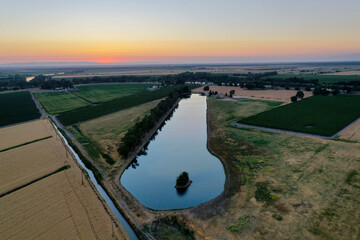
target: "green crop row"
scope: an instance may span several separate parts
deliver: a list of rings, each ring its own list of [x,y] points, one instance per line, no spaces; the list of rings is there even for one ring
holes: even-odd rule
[[[150,92],[146,92],[124,97],[122,98],[107,102],[94,106],[87,107],[81,108],[76,110],[63,113],[58,116],[58,120],[59,119],[63,125],[69,125],[85,121],[99,117],[108,114],[115,112],[131,107],[155,100],[165,97],[177,87],[167,87],[154,91]]]

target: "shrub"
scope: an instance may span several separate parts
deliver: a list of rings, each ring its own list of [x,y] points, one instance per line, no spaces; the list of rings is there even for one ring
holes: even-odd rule
[[[289,99],[291,99],[291,102],[297,102],[297,96],[293,96]]]
[[[257,201],[263,202],[267,202],[272,200],[270,192],[267,188],[268,184],[265,182],[257,182],[255,185],[257,189],[256,189],[255,193],[255,197]]]

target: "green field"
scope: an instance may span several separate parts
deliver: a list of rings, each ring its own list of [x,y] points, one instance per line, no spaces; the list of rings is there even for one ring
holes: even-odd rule
[[[116,99],[143,92],[145,92],[147,87],[153,86],[153,84],[107,84],[105,85],[94,85],[78,86],[76,91],[72,91],[72,93],[77,95],[91,102],[96,103],[104,102],[109,101]]]
[[[272,78],[294,78],[292,77],[302,78],[305,80],[319,79],[319,83],[330,83],[345,82],[356,81],[360,81],[360,76],[352,75],[347,76],[335,75],[321,75],[303,74],[282,74],[278,75],[269,77]]]
[[[82,107],[88,106],[91,104],[84,100],[70,93],[66,92],[49,92],[45,93],[34,93],[34,95],[49,114],[56,114],[76,109]]]
[[[27,92],[20,92],[12,93],[0,94],[0,126],[4,126],[7,125],[35,119],[40,117],[41,115],[32,98],[30,93],[26,91]]]
[[[314,96],[295,103],[289,104],[242,119],[238,122],[253,125],[274,128],[321,135],[326,136],[332,136],[346,126],[355,120],[360,117],[360,96],[350,95],[342,95],[333,97]]]
[[[58,116],[58,119],[65,125],[75,124],[76,123],[85,121],[99,117],[108,114],[112,113],[131,107],[155,100],[165,97],[177,87],[167,87],[151,92],[146,92],[124,97],[119,99],[107,102],[93,106],[87,107],[72,111],[63,113]]]

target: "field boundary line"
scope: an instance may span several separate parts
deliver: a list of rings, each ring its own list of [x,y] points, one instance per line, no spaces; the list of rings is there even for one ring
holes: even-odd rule
[[[0,149],[0,153],[3,152],[13,149],[27,145],[37,142],[51,138],[52,138],[52,136],[48,136],[43,138],[38,139],[28,142],[27,142],[17,145],[7,148],[3,149]]]
[[[87,102],[93,106],[96,106],[97,104],[93,102],[92,102],[89,100],[85,98],[80,96],[77,94],[73,92],[72,93],[73,89],[72,91],[67,91],[68,93],[73,95]]]
[[[331,139],[337,135],[337,132],[335,135],[331,136],[325,136],[313,134],[308,133],[298,132],[287,130],[272,128],[258,126],[254,125],[239,123],[236,121],[234,121],[230,123],[231,126],[241,128],[241,127],[245,128],[256,129],[266,131],[281,133],[285,133],[295,135],[313,137],[325,139]]]
[[[343,131],[349,127],[357,121],[360,120],[360,117],[359,117],[343,128],[331,136],[326,136],[308,133],[292,131],[291,130],[287,130],[272,128],[264,127],[253,125],[241,123],[238,122],[238,120],[231,122],[230,125],[234,127],[239,127],[239,128],[243,127],[246,128],[255,129],[273,132],[282,133],[286,133],[294,135],[304,136],[313,137],[331,140]]]
[[[7,195],[17,191],[32,184],[48,177],[55,174],[70,168],[70,166],[68,165],[64,165],[64,166],[50,173],[35,179],[27,183],[15,188],[4,193],[0,194],[0,198],[1,198]]]

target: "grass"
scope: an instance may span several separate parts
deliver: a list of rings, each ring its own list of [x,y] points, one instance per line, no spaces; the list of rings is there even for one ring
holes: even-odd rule
[[[227,227],[227,231],[228,230],[234,233],[238,233],[245,229],[249,227],[254,220],[255,218],[255,216],[250,215],[247,215],[239,217],[238,221],[234,224]]]
[[[86,121],[100,117],[104,115],[112,113],[128,108],[136,106],[141,104],[159,99],[165,97],[177,87],[166,87],[152,92],[146,92],[133,95],[125,97],[112,101],[93,106],[88,107],[60,114],[58,118],[62,123],[64,125],[69,125],[77,123]]]
[[[71,92],[93,103],[98,103],[105,102],[120,98],[144,92],[146,92],[148,87],[153,86],[149,84],[108,84],[104,85],[94,85],[78,86],[76,91]]]
[[[239,122],[252,125],[274,128],[321,135],[326,136],[331,136],[339,131],[355,120],[360,116],[360,96],[348,95],[339,95],[341,96],[330,97],[318,96],[310,97],[298,102],[282,106],[269,111],[264,112],[240,120]]]
[[[353,75],[347,76],[348,75],[343,76],[339,75],[320,75],[302,74],[282,74],[278,75],[269,77],[272,78],[294,78],[292,77],[302,78],[305,80],[309,80],[318,79],[320,83],[330,83],[345,82],[356,81],[360,81],[360,76]]]
[[[117,152],[117,147],[127,130],[134,125],[137,119],[141,119],[153,109],[158,104],[160,100],[157,100],[146,103],[111,114],[95,119],[81,123],[79,127],[84,135],[93,142],[97,144],[100,148],[101,152],[105,153],[111,156],[112,158],[116,159],[120,158]]]
[[[294,239],[327,239],[328,235],[335,239],[358,239],[360,228],[358,224],[360,220],[360,191],[354,186],[359,186],[359,173],[353,169],[360,169],[359,148],[358,144],[304,137],[279,133],[273,133],[255,129],[241,129],[230,126],[231,118],[237,115],[246,117],[270,109],[265,103],[245,101],[241,102],[232,102],[209,99],[208,104],[208,119],[212,133],[208,143],[211,150],[225,161],[229,172],[229,185],[233,194],[227,194],[226,207],[219,206],[207,214],[212,216],[201,220],[201,229],[207,232],[209,238],[217,239],[219,235],[229,239],[244,236],[249,239],[287,239],[289,235]],[[256,193],[259,186],[258,182],[267,182],[266,191],[257,192],[257,196],[270,202],[261,204],[256,199]],[[247,221],[241,216],[254,216],[254,221]]]
[[[30,93],[27,91],[22,92],[10,93],[0,94],[0,126],[3,126],[17,123],[35,119],[40,117],[41,115],[32,98]]]
[[[48,92],[46,93],[34,93],[34,95],[49,114],[56,114],[72,110],[90,105],[91,104],[82,99],[68,92]]]

